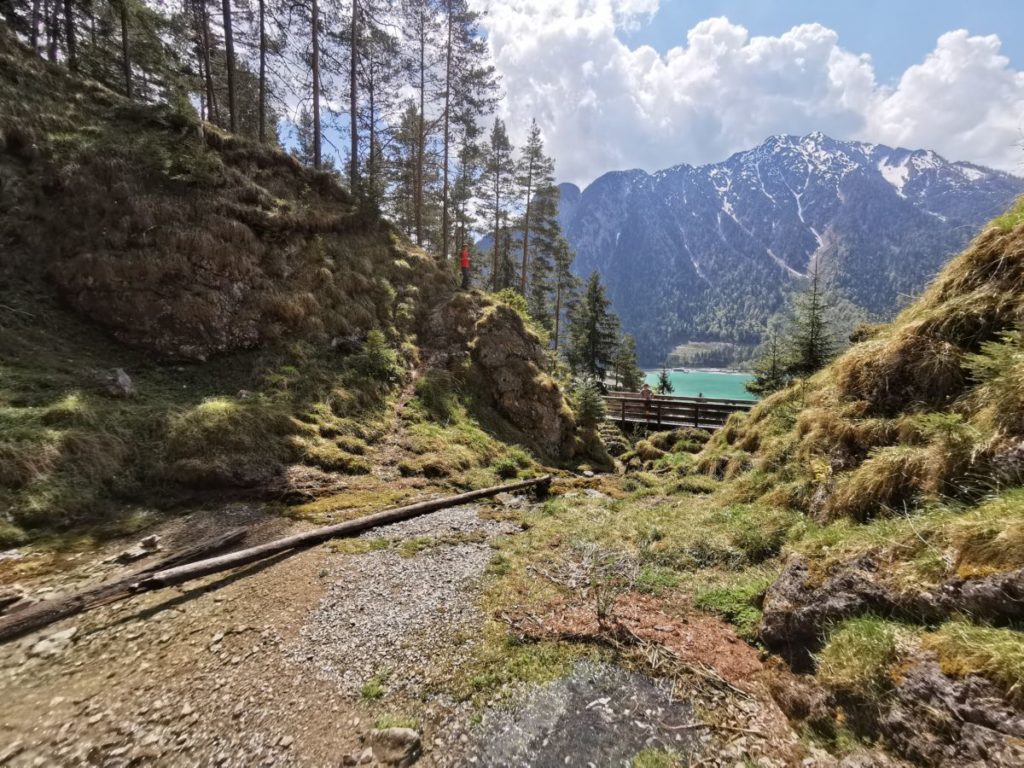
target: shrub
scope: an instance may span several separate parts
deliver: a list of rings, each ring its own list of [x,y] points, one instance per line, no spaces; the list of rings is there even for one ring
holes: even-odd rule
[[[506,479],[514,478],[518,475],[519,467],[515,459],[511,457],[506,456],[495,461],[492,465],[492,467],[499,478]]]
[[[606,406],[599,386],[592,378],[582,378],[576,384],[572,393],[572,398],[577,421],[582,426],[589,429],[593,429],[604,420],[606,413]]]
[[[388,385],[392,385],[398,382],[401,376],[401,369],[398,359],[398,353],[387,344],[386,338],[380,330],[373,330],[368,333],[366,341],[360,351],[349,356],[346,360],[347,367],[359,377]]]

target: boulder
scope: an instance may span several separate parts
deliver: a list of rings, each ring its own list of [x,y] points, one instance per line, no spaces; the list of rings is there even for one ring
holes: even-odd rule
[[[123,369],[117,368],[106,375],[106,379],[107,391],[110,396],[118,398],[127,398],[134,397],[136,393],[133,381]]]
[[[1024,765],[1024,712],[1013,707],[992,683],[976,676],[953,678],[945,675],[934,658],[927,658],[913,665],[902,674],[879,720],[879,728],[888,746],[894,751],[912,761],[924,765],[945,766],[982,765],[991,767]]]
[[[540,341],[526,326],[521,316],[509,306],[495,303],[474,294],[459,294],[431,314],[427,331],[437,350],[436,360],[447,360],[454,367],[466,361],[467,352],[473,386],[517,433],[517,439],[548,458],[568,459],[575,453],[575,418],[556,382],[546,371],[547,359]]]
[[[413,764],[420,757],[422,749],[420,735],[414,730],[409,728],[393,727],[373,730],[370,735],[370,743],[374,759],[382,764],[399,768],[404,768]]]

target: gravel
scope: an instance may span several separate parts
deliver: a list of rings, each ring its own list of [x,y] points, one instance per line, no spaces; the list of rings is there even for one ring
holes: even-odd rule
[[[458,507],[369,531],[359,538],[392,540],[391,548],[338,557],[329,578],[333,583],[322,601],[306,623],[288,654],[293,662],[310,667],[320,676],[334,680],[345,694],[359,695],[367,681],[375,678],[389,693],[414,690],[441,680],[471,655],[482,619],[477,603],[480,579],[493,554],[488,542],[496,536],[520,530],[515,523],[482,519],[476,507]],[[395,547],[399,542],[416,538],[426,547],[410,557],[403,557]]]

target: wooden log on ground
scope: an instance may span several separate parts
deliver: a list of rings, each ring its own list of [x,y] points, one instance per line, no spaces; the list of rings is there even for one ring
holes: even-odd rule
[[[0,642],[16,638],[65,618],[73,616],[98,606],[134,595],[134,587],[149,574],[175,567],[197,560],[241,543],[247,535],[247,529],[237,528],[202,541],[195,545],[175,552],[133,573],[104,583],[71,596],[40,602],[0,618]]]
[[[466,504],[504,492],[512,492],[537,487],[545,488],[550,485],[551,475],[463,493],[455,496],[426,501],[377,513],[337,524],[316,529],[247,549],[234,552],[218,557],[150,574],[135,587],[139,592],[171,586],[204,576],[248,564],[285,551],[304,549],[334,538],[354,535],[378,526],[398,522],[439,510]]]
[[[334,538],[354,535],[378,526],[398,522],[443,509],[466,504],[502,493],[537,488],[543,491],[550,487],[551,475],[477,490],[387,510],[341,523],[316,529],[217,557],[156,569],[150,568],[123,579],[66,598],[40,603],[8,617],[0,618],[0,643],[15,638],[91,608],[140,593],[177,585],[185,582],[259,561],[284,552],[294,553]]]

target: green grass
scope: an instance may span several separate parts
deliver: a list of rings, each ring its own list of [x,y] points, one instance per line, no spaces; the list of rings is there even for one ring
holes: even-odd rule
[[[636,591],[656,595],[661,595],[678,586],[681,580],[680,574],[671,569],[653,565],[646,565],[641,568],[635,584]]]
[[[816,657],[818,679],[825,685],[868,702],[878,702],[893,685],[892,670],[899,659],[900,639],[913,631],[907,626],[872,616],[863,616],[843,621],[829,632],[827,644]]]
[[[380,730],[391,728],[407,728],[418,731],[420,728],[420,721],[415,717],[399,714],[383,714],[374,721],[374,728]]]
[[[360,694],[363,700],[370,701],[374,701],[383,697],[385,693],[385,686],[390,673],[384,672],[379,672],[364,683],[360,690]]]
[[[996,684],[1006,696],[1018,703],[1024,702],[1024,633],[1014,628],[997,628],[975,625],[961,619],[945,623],[934,632],[926,633],[922,639],[924,646],[938,652],[941,668],[948,674],[956,676],[978,675],[987,678]]]
[[[724,618],[736,627],[737,633],[748,640],[754,640],[763,613],[757,604],[760,597],[778,575],[777,570],[749,569],[741,572],[723,574],[706,579],[704,584],[695,587],[694,604],[701,609]]]
[[[1012,208],[1004,214],[996,218],[992,223],[1005,232],[1010,232],[1023,222],[1024,224],[1024,198],[1019,198]]]
[[[652,748],[648,748],[637,754],[632,760],[630,764],[630,768],[674,768],[683,765],[681,756],[673,751]]]

